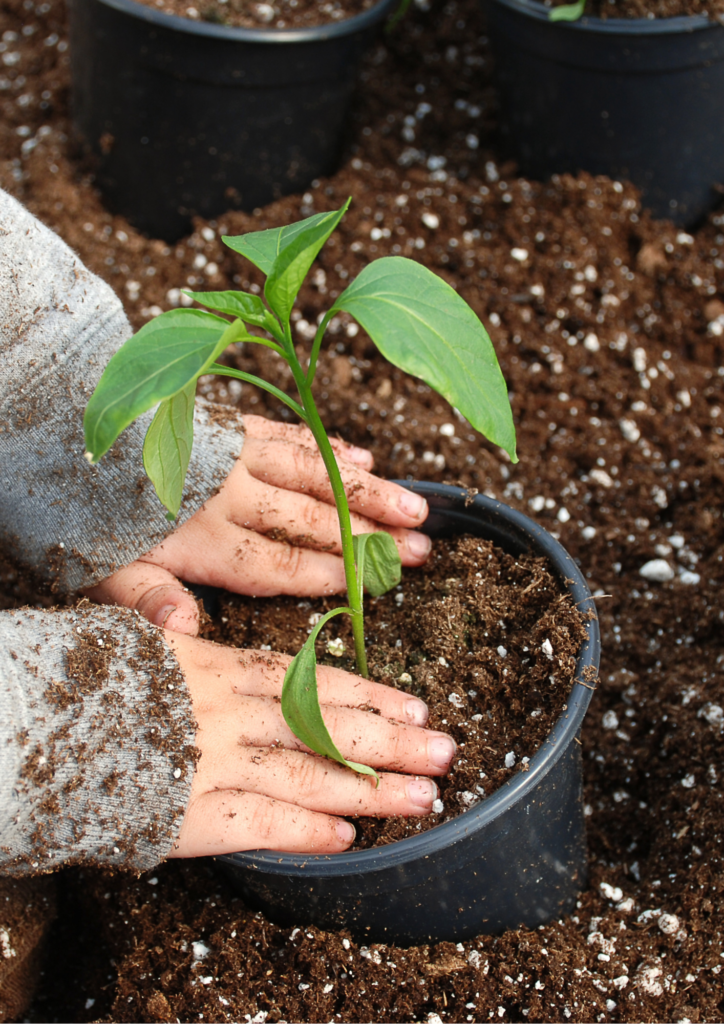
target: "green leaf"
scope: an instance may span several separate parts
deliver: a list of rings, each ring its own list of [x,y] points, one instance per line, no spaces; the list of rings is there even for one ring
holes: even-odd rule
[[[399,584],[401,577],[401,561],[397,545],[389,533],[381,531],[373,533],[354,535],[353,540],[354,557],[361,585],[374,597],[380,596]]]
[[[401,257],[386,257],[369,264],[335,302],[334,309],[347,311],[361,324],[387,359],[401,369],[422,379],[451,403],[480,432],[507,451],[514,463],[518,461],[515,452],[515,432],[506,385],[488,334],[471,307],[443,280],[419,264]]]
[[[246,257],[266,275],[269,274],[278,255],[301,234],[308,229],[326,222],[328,218],[335,216],[335,212],[314,214],[313,216],[286,226],[257,232],[251,232],[238,236],[223,236],[222,240],[228,247]]]
[[[288,242],[276,257],[267,277],[264,292],[267,302],[284,324],[288,323],[295,299],[302,284],[318,253],[344,215],[350,203],[349,198],[341,209],[327,214],[314,224],[310,225]]]
[[[180,507],[185,479],[193,443],[193,418],[196,383],[196,378],[172,397],[161,402],[146,434],[143,449],[143,461],[145,470],[154,485],[157,495],[169,513],[168,518],[174,520]]]
[[[166,312],[146,324],[116,352],[106,367],[87,406],[84,417],[85,442],[87,451],[93,462],[97,462],[125,428],[139,416],[159,402],[171,397],[198,377],[237,336],[244,326],[237,321],[231,324],[216,315],[198,310],[184,309]]]
[[[273,334],[279,331],[279,325],[259,296],[238,291],[204,292],[195,292],[185,291],[184,294],[188,295],[200,304],[216,311],[236,317],[248,324],[252,324],[267,330]]]
[[[316,676],[316,661],[315,642],[321,629],[332,617],[341,613],[353,613],[351,608],[340,607],[327,612],[315,627],[299,652],[289,665],[284,680],[281,703],[283,715],[292,732],[308,747],[320,755],[328,757],[362,774],[370,775],[379,781],[379,775],[370,767],[346,760],[336,747],[325,725],[319,703]]]
[[[583,14],[586,0],[577,0],[577,2],[553,8],[549,11],[548,20],[553,22],[558,21],[574,21],[579,19]]]

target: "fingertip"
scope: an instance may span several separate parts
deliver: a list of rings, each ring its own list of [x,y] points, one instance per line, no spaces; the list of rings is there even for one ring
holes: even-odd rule
[[[397,503],[399,511],[409,518],[418,522],[424,521],[429,511],[427,503],[424,497],[409,490],[401,488]]]
[[[174,603],[168,603],[158,610],[152,620],[154,624],[168,630],[193,636],[198,635],[199,627],[199,614],[197,605],[189,595],[184,594]]]
[[[336,833],[343,849],[347,849],[354,841],[356,837],[356,830],[352,823],[344,819],[339,819],[336,824]]]
[[[431,779],[423,778],[417,778],[410,780],[407,784],[407,793],[412,814],[429,814],[432,810],[434,800],[437,799],[439,791],[437,786]]]
[[[405,711],[408,721],[412,724],[419,727],[425,727],[429,718],[429,710],[425,702],[417,698],[410,698],[405,704]]]
[[[410,555],[414,562],[418,564],[424,563],[429,556],[432,548],[432,541],[430,537],[425,534],[414,531],[410,531],[407,535],[407,547]]]
[[[373,469],[374,462],[374,458],[372,454],[369,450],[359,447],[351,445],[345,445],[343,451],[344,457],[349,461],[367,470]]]
[[[445,774],[448,770],[457,750],[457,745],[454,740],[450,735],[443,733],[433,733],[428,740],[428,755],[434,773]]]

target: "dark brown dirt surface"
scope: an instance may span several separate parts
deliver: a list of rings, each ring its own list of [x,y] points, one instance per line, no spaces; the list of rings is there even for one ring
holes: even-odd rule
[[[60,914],[53,955],[36,1008],[35,1019],[330,1021],[720,1021],[724,1015],[722,750],[724,691],[724,422],[724,216],[717,212],[693,235],[647,217],[631,185],[583,176],[542,184],[521,179],[496,157],[495,113],[484,27],[476,1],[414,10],[392,39],[374,49],[365,67],[345,160],[339,174],[254,215],[236,214],[203,224],[177,247],[144,238],[104,209],[70,147],[62,7],[2,0],[3,31],[11,32],[0,77],[0,182],[66,238],[90,267],[115,286],[136,326],[179,300],[178,287],[218,288],[262,282],[221,244],[218,235],[280,224],[354,199],[336,242],[326,248],[299,299],[296,332],[301,345],[333,297],[372,257],[400,252],[420,260],[454,284],[488,325],[511,390],[522,462],[513,467],[424,386],[388,367],[354,324],[337,323],[319,368],[320,404],[330,430],[374,450],[381,474],[451,481],[488,492],[531,514],[555,533],[580,563],[595,593],[603,635],[602,677],[582,734],[592,879],[573,916],[540,929],[409,951],[361,947],[305,926],[283,930],[250,913],[204,864],[170,864],[138,880],[68,872],[62,881],[83,902]],[[284,411],[251,388],[206,381],[205,391],[252,411],[283,418]],[[248,349],[235,358],[286,387],[290,383],[272,353]],[[666,561],[671,578],[660,582],[640,573],[648,562]],[[70,920],[77,935],[99,937],[78,951],[65,941]],[[7,577],[10,605],[19,583]]]
[[[377,0],[302,0],[233,0],[196,0],[195,4],[188,0],[138,0],[148,6],[176,16],[236,27],[255,28],[297,29],[327,24],[352,17],[372,8]]]
[[[720,0],[587,0],[584,15],[599,17],[605,20],[613,18],[634,19],[645,19],[679,17],[694,15],[705,15],[714,20],[721,20],[724,15],[724,2]],[[555,7],[564,5],[571,0],[545,0],[545,6]]]

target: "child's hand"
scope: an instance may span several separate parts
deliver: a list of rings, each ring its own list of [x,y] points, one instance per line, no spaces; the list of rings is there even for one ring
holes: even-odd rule
[[[310,433],[306,427],[277,423],[255,416],[244,416],[246,435],[241,454],[221,491],[207,501],[196,514],[145,555],[86,592],[92,600],[134,608],[155,624],[194,636],[198,631],[198,612],[194,598],[178,581],[216,586],[235,592],[257,596],[280,594],[315,596],[341,592],[345,589],[337,515],[323,462]],[[368,451],[333,441],[348,497],[355,534],[386,528],[397,542],[403,565],[418,565],[424,562],[430,550],[430,539],[414,530],[425,520],[428,509],[424,498],[369,474],[374,460]]]
[[[165,635],[180,663],[190,691],[198,727],[195,744],[202,751],[185,816],[173,857],[194,857],[263,848],[290,852],[329,853],[344,851],[353,841],[355,831],[343,816],[423,815],[430,812],[438,789],[430,779],[417,776],[445,774],[456,750],[450,736],[423,728],[429,715],[425,703],[404,693],[333,668],[318,667],[319,694],[325,721],[342,755],[385,770],[376,789],[373,780],[308,752],[283,721],[279,699],[289,657],[262,651],[239,651],[169,632]]]

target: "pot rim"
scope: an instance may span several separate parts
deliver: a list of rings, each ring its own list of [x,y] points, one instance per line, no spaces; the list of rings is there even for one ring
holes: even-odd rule
[[[640,18],[636,19],[614,18],[601,19],[597,17],[585,16],[575,21],[562,21],[550,22],[549,15],[551,8],[547,7],[539,0],[487,0],[559,30],[577,32],[583,32],[630,36],[641,36],[686,34],[707,29],[723,30],[724,26],[718,22],[711,21],[706,15],[686,15],[668,18]]]
[[[384,19],[400,1],[398,0],[378,0],[374,7],[351,18],[317,26],[292,29],[250,28],[222,25],[209,22],[192,20],[160,11],[133,0],[96,0],[101,4],[165,30],[221,39],[231,42],[269,44],[286,44],[316,42],[337,38],[368,29]]]
[[[593,693],[596,677],[587,678],[591,670],[597,671],[597,654],[600,644],[599,621],[595,618],[588,623],[589,638],[584,641],[577,659],[576,678],[567,703],[546,739],[530,760],[527,772],[520,771],[492,794],[451,821],[443,823],[417,836],[408,837],[381,847],[343,853],[310,855],[283,853],[275,851],[248,851],[220,856],[215,859],[232,865],[239,864],[251,869],[262,868],[265,873],[312,877],[320,872],[326,877],[371,873],[422,858],[483,828],[507,811],[509,807],[529,795],[554,766],[577,736]],[[471,502],[465,489],[442,484],[396,481],[427,497],[443,499],[440,508],[464,510],[472,505],[485,510],[499,520],[511,524],[519,534],[527,536],[538,553],[549,558],[555,571],[580,606],[585,602],[593,609],[594,599],[581,571],[563,546],[546,530],[524,514],[496,499],[477,494]]]

